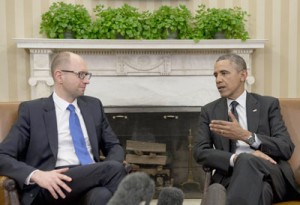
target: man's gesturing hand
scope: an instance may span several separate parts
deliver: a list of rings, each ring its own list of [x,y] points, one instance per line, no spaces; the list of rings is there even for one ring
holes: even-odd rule
[[[63,191],[64,190],[68,192],[72,192],[71,188],[64,182],[69,182],[73,180],[68,176],[64,174],[62,174],[69,170],[67,169],[69,168],[61,168],[63,169],[59,169],[50,171],[44,171],[38,170],[34,172],[31,178],[31,182],[33,182],[37,184],[41,187],[48,190],[55,199],[58,199],[58,197],[65,198],[66,196]]]
[[[229,139],[236,140],[241,140],[246,141],[247,139],[251,134],[251,132],[242,128],[237,120],[234,115],[230,112],[228,114],[231,120],[232,121],[218,120],[212,120],[210,124],[209,123],[210,129],[210,130],[220,135]]]

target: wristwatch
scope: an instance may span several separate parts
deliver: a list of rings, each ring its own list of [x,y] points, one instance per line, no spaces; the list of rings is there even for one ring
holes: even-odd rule
[[[250,146],[254,145],[252,144],[255,143],[255,134],[253,133],[252,132],[251,137],[250,135],[247,139],[247,142]]]

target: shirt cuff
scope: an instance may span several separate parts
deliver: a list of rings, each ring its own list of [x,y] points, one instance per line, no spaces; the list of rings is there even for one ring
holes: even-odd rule
[[[230,158],[230,166],[233,167],[234,167],[234,159],[236,155],[237,157],[237,154],[232,154]]]
[[[29,174],[29,175],[26,179],[24,184],[27,185],[36,184],[30,181],[33,174],[37,171],[39,171],[37,170],[39,169],[35,170]]]
[[[255,137],[255,142],[250,146],[256,149],[258,149],[261,144],[261,140],[259,139],[255,133],[253,133]]]

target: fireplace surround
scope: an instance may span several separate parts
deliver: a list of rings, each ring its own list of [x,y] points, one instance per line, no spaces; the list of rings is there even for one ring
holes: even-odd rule
[[[213,66],[216,59],[222,54],[232,52],[241,55],[246,61],[249,75],[247,79],[246,89],[251,91],[251,85],[256,82],[252,74],[252,55],[255,49],[264,48],[264,40],[255,39],[246,41],[234,40],[202,40],[197,43],[191,40],[86,40],[64,39],[16,39],[17,47],[24,49],[29,52],[31,74],[28,82],[31,87],[31,99],[48,96],[52,91],[53,81],[50,74],[50,63],[54,53],[61,51],[71,51],[77,53],[83,57],[87,63],[89,69],[93,76],[86,90],[86,94],[98,97],[103,102],[108,119],[113,129],[119,137],[123,146],[126,147],[126,140],[131,139],[151,142],[166,143],[168,159],[166,166],[171,172],[171,176],[174,181],[173,185],[183,189],[187,198],[200,198],[204,176],[201,167],[191,160],[189,150],[191,145],[189,141],[197,132],[198,117],[203,105],[218,98],[219,94],[216,88],[213,75]]]
[[[167,186],[171,185],[180,188],[184,191],[186,198],[201,198],[203,190],[204,173],[201,167],[195,161],[192,156],[193,137],[197,134],[197,126],[201,109],[201,107],[160,107],[159,109],[156,107],[138,107],[106,108],[105,109],[106,114],[112,128],[119,138],[123,147],[126,147],[127,140],[131,140],[143,142],[158,143],[166,145],[166,153],[162,155],[167,156],[166,164],[161,166],[152,165],[148,165],[148,163],[143,163],[140,165],[141,169],[151,169],[155,171],[149,175],[156,181],[156,197],[160,190],[161,184]],[[162,179],[160,172],[154,172],[162,169],[171,173]],[[144,152],[142,156],[147,156]]]

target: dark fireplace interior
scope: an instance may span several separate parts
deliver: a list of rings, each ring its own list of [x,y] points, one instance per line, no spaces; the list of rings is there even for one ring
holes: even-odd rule
[[[191,148],[193,144],[193,137],[197,132],[198,123],[201,107],[106,107],[105,111],[111,126],[119,138],[124,148],[126,147],[126,141],[130,140],[155,143],[161,143],[166,145],[166,152],[167,160],[163,168],[170,171],[168,179],[163,179],[171,183],[171,185],[182,189],[185,194],[185,198],[201,198],[203,190],[204,173],[200,165],[196,163],[192,156]],[[157,177],[154,173],[152,176],[154,179],[157,187],[156,198],[159,191],[158,186],[161,185]],[[162,183],[163,186],[169,186],[170,183]],[[147,168],[148,165],[143,165]]]

